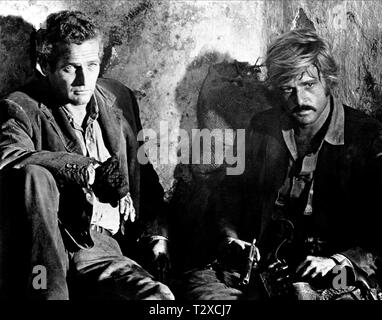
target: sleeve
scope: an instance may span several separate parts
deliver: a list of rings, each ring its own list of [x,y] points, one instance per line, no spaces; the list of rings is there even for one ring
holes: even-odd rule
[[[168,205],[164,200],[164,190],[159,180],[159,178],[152,164],[149,161],[145,164],[139,164],[140,178],[140,218],[141,232],[140,239],[144,240],[157,239],[162,237],[166,239],[168,238],[168,214],[169,212]],[[131,98],[135,121],[137,129],[137,133],[142,130],[142,126],[139,111],[139,107],[136,99],[132,91],[129,89]],[[143,148],[143,143],[140,141],[139,148]]]
[[[253,173],[251,169],[252,155],[254,151],[252,147],[253,132],[250,127],[245,130],[244,140],[240,141],[237,139],[233,147],[238,151],[240,147],[244,152],[236,152],[237,155],[242,154],[244,159],[238,159],[238,161],[243,161],[244,165],[243,172],[230,175],[228,170],[229,166],[225,164],[224,171],[225,169],[224,177],[221,183],[218,187],[214,196],[215,210],[215,218],[217,225],[218,235],[221,241],[225,241],[226,238],[233,238],[240,239],[244,236],[241,232],[242,226],[246,221],[246,200],[249,192],[254,195],[254,190],[252,190],[253,184],[248,184],[250,177]]]
[[[155,238],[159,239],[158,236],[168,239],[168,214],[169,212],[168,205],[164,200],[164,191],[162,185],[160,184],[158,176],[150,162],[140,167],[141,178],[140,217],[141,217],[142,229],[141,239],[149,240]]]
[[[242,211],[242,204],[241,197],[245,191],[242,188],[241,177],[237,176],[232,176],[226,175],[218,189],[218,191],[214,198],[215,206],[216,210],[215,210],[218,234],[221,242],[222,241],[229,237],[238,239],[239,237],[238,230],[240,218],[240,214]]]
[[[83,187],[87,186],[87,167],[92,163],[96,163],[95,159],[86,157],[78,154],[70,153],[64,151],[56,152],[37,150],[35,140],[36,132],[38,132],[38,121],[32,120],[21,106],[10,100],[2,100],[0,103],[0,169],[11,168],[20,168],[27,165],[32,164],[43,166],[51,172],[59,185],[68,184],[76,184]]]
[[[365,179],[363,195],[363,210],[359,215],[358,224],[359,232],[363,241],[357,246],[339,253],[351,261],[355,272],[361,275],[374,278],[377,277],[382,281],[382,265],[381,228],[379,215],[381,211],[381,202],[380,202],[382,186],[382,129],[380,129],[372,142],[366,165],[366,170],[364,174]]]

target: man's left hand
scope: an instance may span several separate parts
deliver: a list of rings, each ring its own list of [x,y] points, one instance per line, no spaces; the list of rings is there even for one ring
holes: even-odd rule
[[[321,257],[313,256],[307,256],[307,258],[300,264],[296,270],[296,274],[301,274],[301,277],[305,277],[314,278],[319,275],[323,277],[336,266],[336,264],[334,260],[330,258]]]
[[[119,207],[119,212],[122,217],[124,221],[128,221],[134,222],[136,218],[136,212],[134,207],[132,198],[131,197],[129,192],[128,194],[121,199],[120,199],[118,203]]]
[[[171,267],[169,257],[167,240],[163,239],[159,239],[154,241],[150,244],[152,247],[151,251],[152,253],[152,265],[151,269],[155,277],[161,282],[166,282],[168,273]]]

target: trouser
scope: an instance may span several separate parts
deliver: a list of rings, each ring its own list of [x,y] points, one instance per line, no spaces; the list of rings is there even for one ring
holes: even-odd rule
[[[264,297],[263,293],[260,289],[261,287],[256,278],[252,280],[249,286],[240,286],[241,278],[241,274],[236,271],[230,270],[221,266],[218,262],[213,262],[213,263],[203,268],[197,268],[183,273],[178,279],[175,292],[178,299],[190,301],[201,300],[262,300]]]
[[[102,233],[96,230],[91,230],[91,234],[94,244],[93,248],[69,252],[65,246],[58,224],[58,214],[60,195],[55,180],[49,171],[38,165],[28,165],[22,168],[3,171],[0,175],[0,286],[0,298],[11,299],[21,298],[32,299],[44,299],[65,300],[71,298],[87,299],[96,298],[102,299],[155,300],[171,300],[175,298],[167,286],[157,281],[136,262],[124,256],[116,240],[106,233]]]
[[[240,281],[240,274],[234,271],[225,270],[212,266],[204,268],[191,270],[184,273],[180,279],[175,292],[178,299],[191,301],[200,300],[269,300],[267,299],[292,301],[297,300],[352,300],[377,299],[378,295],[377,290],[373,289],[369,292],[374,295],[370,299],[361,289],[354,286],[350,286],[342,289],[328,288],[318,290],[308,283],[304,282],[293,282],[287,295],[280,295],[276,297],[269,297],[264,288],[264,286],[258,276],[252,277],[248,286],[242,287],[238,285]]]

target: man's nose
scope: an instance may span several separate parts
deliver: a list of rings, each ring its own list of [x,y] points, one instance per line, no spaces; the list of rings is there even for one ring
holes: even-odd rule
[[[293,103],[294,101],[295,105],[301,106],[305,104],[306,104],[306,97],[305,93],[303,89],[297,88],[294,92],[293,99]]]
[[[80,67],[76,69],[76,76],[72,85],[75,86],[85,86],[86,82],[86,75],[84,69],[81,67]]]

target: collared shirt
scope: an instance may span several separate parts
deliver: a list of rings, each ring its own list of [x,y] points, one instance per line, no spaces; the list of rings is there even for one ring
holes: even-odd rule
[[[338,101],[332,97],[330,99],[330,105],[331,111],[329,123],[325,134],[323,140],[332,145],[344,145],[344,133],[345,121],[344,110],[342,104]],[[298,157],[297,148],[294,136],[294,130],[290,119],[284,112],[281,117],[282,131],[284,140],[293,159],[296,161]]]
[[[299,199],[307,188],[311,190],[306,194],[308,202],[305,208],[304,214],[308,215],[312,212],[311,203],[313,196],[313,174],[316,167],[318,157],[321,147],[324,142],[334,145],[344,145],[344,113],[343,106],[336,101],[331,96],[330,101],[330,113],[328,118],[318,133],[319,139],[316,143],[316,146],[312,148],[312,152],[299,158],[297,146],[295,139],[295,135],[291,120],[285,113],[281,117],[281,122],[283,138],[286,145],[289,151],[290,155],[287,178],[280,190],[280,196],[292,199]]]
[[[312,152],[301,157],[298,156],[298,151],[295,139],[295,134],[289,117],[284,113],[281,118],[282,132],[284,141],[290,153],[289,164],[286,177],[282,186],[279,190],[279,193],[275,203],[281,210],[296,211],[292,213],[296,219],[307,219],[314,214],[312,205],[314,193],[314,172],[316,168],[318,156],[322,145],[325,142],[334,145],[344,145],[344,110],[342,105],[332,97],[330,99],[330,113],[328,118],[318,133],[321,137],[316,142],[316,146],[311,149]],[[338,263],[344,263],[351,266],[350,260],[340,254],[335,254],[331,257]],[[308,235],[306,239],[307,244],[316,241],[321,243],[326,241],[318,238],[317,239],[315,234],[309,234],[309,228],[305,230]]]
[[[101,162],[106,161],[110,156],[110,154],[106,147],[102,136],[102,132],[98,122],[98,107],[96,99],[93,96],[87,106],[83,107],[76,106],[63,108],[71,124],[80,143],[82,152],[84,156],[92,157]],[[91,224],[105,228],[114,234],[118,231],[120,222],[120,216],[118,206],[114,208],[110,204],[99,202],[96,196],[91,192],[92,197],[93,209]]]

